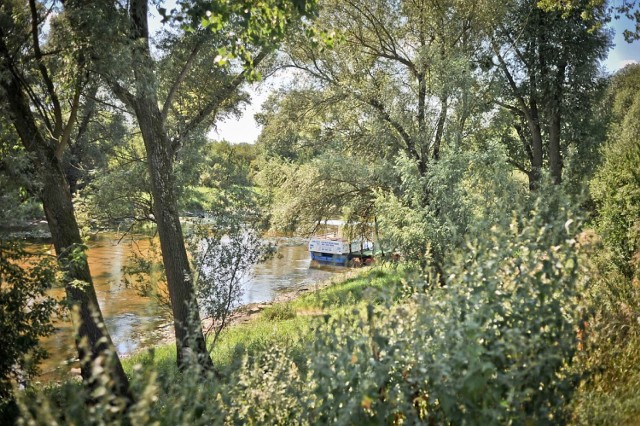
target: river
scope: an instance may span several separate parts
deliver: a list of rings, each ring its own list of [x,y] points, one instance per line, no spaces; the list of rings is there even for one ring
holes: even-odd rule
[[[142,297],[133,289],[124,285],[123,267],[131,255],[136,251],[145,253],[151,241],[145,237],[135,238],[127,237],[120,241],[117,235],[105,233],[99,236],[88,244],[88,258],[100,307],[108,330],[120,355],[125,356],[159,342],[173,332],[171,319],[150,298]],[[276,256],[255,267],[253,272],[244,280],[241,304],[246,304],[272,301],[279,291],[293,290],[302,287],[311,287],[315,283],[330,277],[337,268],[311,268],[309,252],[306,245],[295,240],[279,239]],[[43,341],[43,345],[51,356],[41,364],[40,380],[48,382],[62,379],[67,376],[76,357],[72,328],[70,322],[56,321],[57,330],[55,334]],[[65,294],[61,288],[52,291],[54,296],[61,298]]]

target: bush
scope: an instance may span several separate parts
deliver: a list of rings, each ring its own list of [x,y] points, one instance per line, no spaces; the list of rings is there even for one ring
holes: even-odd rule
[[[640,64],[624,68],[615,78],[613,85],[615,90],[613,106],[614,120],[609,133],[609,140],[602,152],[604,161],[591,183],[591,191],[597,207],[598,215],[596,222],[598,231],[613,254],[612,261],[628,278],[640,272],[640,125],[637,118],[640,114]]]
[[[264,310],[263,314],[262,314],[265,319],[269,321],[278,321],[290,319],[295,318],[297,314],[296,311],[291,304],[287,303],[279,303]]]
[[[51,286],[55,278],[53,265],[45,259],[39,262],[30,261],[28,255],[17,244],[0,241],[0,334],[2,342],[0,346],[0,418],[3,418],[3,410],[9,406],[12,400],[12,387],[17,386],[25,386],[37,372],[37,363],[46,356],[46,352],[39,346],[39,338],[53,333],[54,329],[51,323],[51,317],[56,307],[56,302],[47,296],[46,292]]]
[[[291,347],[283,349],[267,345],[263,351],[241,357],[223,381],[194,368],[166,383],[160,400],[154,377],[137,386],[143,396],[126,417],[128,422],[159,422],[165,424],[344,424],[399,423],[462,424],[537,424],[564,423],[567,414],[565,409],[579,377],[568,369],[578,345],[577,333],[581,318],[577,295],[582,293],[574,236],[577,228],[565,206],[548,198],[536,205],[541,211],[521,216],[507,228],[495,227],[484,238],[472,241],[449,263],[444,287],[431,287],[419,278],[413,281],[414,293],[410,298],[397,299],[397,288],[390,288],[386,297],[374,297],[369,304],[354,303],[351,310],[338,309],[318,320],[313,338],[302,353]],[[63,408],[66,422],[73,420],[73,405],[86,421],[87,410],[100,411],[100,407],[86,408],[71,398]]]
[[[566,414],[563,410],[577,382],[577,376],[566,372],[577,346],[576,332],[579,321],[577,299],[580,289],[574,235],[575,227],[562,210],[553,223],[544,224],[538,215],[533,220],[513,225],[510,231],[495,229],[491,237],[470,245],[449,270],[447,286],[417,293],[411,301],[378,309],[372,305],[335,318],[327,318],[317,331],[315,340],[307,352],[311,354],[302,375],[285,353],[267,362],[263,359],[247,364],[233,381],[253,391],[236,393],[234,398],[225,399],[226,410],[234,421],[278,423],[293,418],[300,424],[343,424],[421,422],[438,424],[561,423]],[[275,384],[264,378],[287,375],[286,381]],[[295,411],[275,412],[273,408],[279,405]],[[266,399],[255,398],[255,394],[271,396]]]
[[[571,408],[574,422],[578,424],[600,424],[604,425],[637,424],[640,419],[640,399],[637,394],[640,383],[640,309],[640,189],[640,127],[637,118],[640,113],[640,66],[632,65],[623,69],[612,79],[611,106],[613,121],[609,129],[608,142],[602,151],[604,160],[591,183],[591,191],[598,210],[594,223],[595,229],[581,235],[584,260],[589,269],[587,275],[593,283],[584,297],[589,312],[578,358],[576,368],[587,373]]]

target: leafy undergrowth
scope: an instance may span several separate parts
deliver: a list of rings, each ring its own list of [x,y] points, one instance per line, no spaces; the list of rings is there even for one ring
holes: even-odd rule
[[[224,376],[235,367],[235,363],[246,355],[251,356],[277,346],[291,350],[300,349],[303,343],[311,338],[313,324],[318,320],[317,316],[329,317],[369,303],[382,302],[381,290],[387,288],[397,288],[402,281],[402,277],[408,274],[410,270],[402,268],[379,267],[365,270],[355,276],[308,294],[289,302],[276,303],[271,307],[264,310],[260,316],[246,323],[231,326],[223,331],[211,354],[216,369]],[[176,354],[175,343],[156,347],[136,354],[123,360],[124,369],[131,375],[134,369],[153,367],[161,381],[171,383],[178,375],[175,358]],[[309,311],[318,315],[308,315]]]
[[[568,419],[565,409],[576,387],[578,376],[567,369],[577,349],[578,297],[582,290],[571,223],[562,217],[549,225],[541,226],[538,218],[494,231],[484,241],[472,241],[450,261],[444,286],[434,285],[424,275],[378,268],[295,301],[246,325],[229,328],[212,354],[221,377],[215,377],[193,366],[182,372],[174,371],[174,348],[162,348],[126,361],[138,401],[126,414],[104,384],[93,391],[91,408],[86,408],[85,397],[66,395],[54,417],[74,420],[78,424],[106,423],[159,424],[364,424],[368,423],[491,424],[538,424],[563,423]],[[42,403],[30,403],[28,410],[36,424],[52,410],[41,412]],[[320,315],[297,315],[312,310]]]
[[[309,355],[305,350],[305,345],[311,344],[316,326],[332,316],[339,316],[354,309],[382,301],[381,293],[387,294],[389,289],[399,288],[404,276],[409,275],[411,268],[395,267],[378,267],[355,272],[343,281],[335,282],[328,286],[289,302],[275,303],[249,322],[230,326],[223,331],[210,354],[219,377],[210,381],[230,385],[227,381],[233,381],[232,375],[247,359],[267,353],[274,348],[285,351],[295,364],[303,369]],[[174,343],[158,346],[135,354],[121,361],[132,382],[134,394],[143,395],[148,384],[145,378],[153,377],[156,386],[155,407],[161,410],[174,405],[176,389],[183,390],[194,378],[190,373],[179,372],[176,365],[176,347]],[[64,412],[73,407],[70,401],[76,400],[83,391],[82,385],[76,379],[46,388],[41,396],[35,391],[24,395],[26,399],[46,397],[47,402]],[[46,415],[57,410],[46,409]]]

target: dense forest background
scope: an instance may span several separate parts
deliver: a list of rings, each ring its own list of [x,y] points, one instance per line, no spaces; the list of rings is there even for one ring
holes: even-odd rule
[[[0,2],[0,226],[5,236],[0,241],[0,294],[1,306],[0,395],[5,413],[36,423],[223,423],[636,424],[640,419],[640,292],[640,65],[632,63],[610,76],[601,67],[611,48],[612,34],[607,25],[621,15],[638,20],[640,15],[636,2],[447,0],[181,1],[166,5],[140,0],[51,2],[7,0]],[[364,281],[387,280],[343,309],[329,310],[296,340],[238,352],[234,366],[220,370],[211,357],[213,343],[202,334],[201,315],[212,315],[225,324],[237,268],[249,268],[270,253],[262,235],[310,235],[328,218],[349,222],[349,237],[373,235],[385,252]],[[158,234],[163,291],[173,319],[176,341],[171,379],[154,362],[133,372],[123,366],[102,321],[86,256],[86,237],[99,230],[114,229]],[[77,349],[82,368],[82,385],[67,384],[47,392],[29,387],[43,353],[37,339],[52,332],[50,318],[54,309],[66,310],[78,326]],[[211,127],[226,117],[237,117],[248,100],[247,87],[286,72],[290,83],[273,92],[256,118],[263,129],[255,145],[210,140]],[[30,233],[38,221],[45,221],[56,252],[55,260],[35,260],[16,244],[17,231]],[[45,292],[52,284],[66,288],[66,300],[58,308]],[[183,232],[184,217],[209,219],[206,225]],[[637,25],[624,33],[628,42],[639,38]]]

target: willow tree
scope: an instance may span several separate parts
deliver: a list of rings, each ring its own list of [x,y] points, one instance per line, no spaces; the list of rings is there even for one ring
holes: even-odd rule
[[[333,139],[342,143],[341,169],[347,164],[358,168],[351,181],[355,186],[339,192],[353,191],[353,199],[364,213],[372,218],[377,215],[368,206],[375,204],[375,210],[392,201],[398,208],[393,213],[384,215],[383,226],[409,232],[409,228],[417,231],[410,237],[422,262],[430,243],[435,266],[441,265],[444,258],[444,247],[424,232],[424,224],[441,224],[448,219],[431,177],[438,163],[461,148],[477,111],[482,108],[484,101],[473,94],[477,89],[476,80],[482,75],[475,56],[481,45],[481,30],[486,14],[491,13],[492,2],[411,0],[401,1],[325,0],[321,4],[317,25],[326,31],[335,33],[334,49],[327,49],[295,39],[288,44],[283,64],[296,70],[305,79],[299,79],[298,87],[309,93],[318,92],[316,111],[328,121],[318,126],[325,142]],[[362,161],[383,166],[362,184]],[[336,197],[346,210],[355,207],[350,201]],[[270,139],[281,137],[267,125],[264,134],[271,133]],[[325,181],[336,189],[340,186],[329,175]],[[322,192],[311,189],[310,199],[314,199]],[[315,167],[321,172],[325,169],[336,173],[335,167]],[[330,114],[324,113],[329,104],[333,110]],[[337,178],[349,175],[341,172]],[[330,173],[319,174],[319,179]],[[331,193],[323,187],[322,193]]]
[[[178,211],[178,198],[174,166],[179,147],[189,141],[189,136],[204,126],[210,125],[217,112],[274,47],[292,21],[311,12],[312,1],[269,1],[256,4],[250,1],[221,2],[179,1],[176,9],[169,12],[162,10],[169,22],[181,22],[183,26],[175,26],[170,30],[194,41],[192,48],[164,92],[158,80],[159,59],[152,50],[152,36],[149,23],[149,3],[145,0],[132,0],[124,6],[119,2],[106,0],[94,1],[73,0],[66,4],[75,11],[74,25],[78,34],[92,47],[92,56],[99,65],[96,69],[105,80],[113,93],[135,117],[145,146],[153,200],[153,212],[158,231],[172,308],[177,346],[177,363],[183,367],[191,353],[204,368],[212,367],[200,326],[200,318],[191,268],[185,247]],[[217,64],[227,61],[233,56],[240,58],[238,66],[228,68],[225,79],[201,82],[199,89],[208,95],[203,99],[192,93],[198,100],[187,116],[175,101],[192,73],[196,62],[205,57],[213,70]]]
[[[496,64],[496,69],[501,76],[502,88],[496,102],[513,115],[512,123],[521,145],[518,158],[512,158],[512,164],[528,176],[530,190],[538,187],[545,166],[556,185],[562,181],[564,162],[570,142],[565,133],[574,120],[584,120],[588,105],[579,97],[589,90],[598,76],[598,64],[605,56],[609,46],[608,35],[596,25],[606,20],[602,12],[594,8],[590,19],[585,20],[583,13],[588,7],[577,8],[566,14],[552,10],[546,11],[538,7],[537,1],[524,0],[506,3],[503,17],[494,23],[489,38]],[[580,109],[583,116],[571,112]]]
[[[64,14],[56,16],[44,4],[31,0],[26,5],[20,1],[7,1],[0,4],[0,84],[2,113],[8,116],[24,148],[30,155],[38,180],[31,188],[42,202],[56,253],[63,272],[63,281],[70,306],[78,311],[79,319],[76,341],[80,359],[82,376],[86,380],[91,379],[93,362],[110,362],[112,368],[106,370],[113,380],[115,394],[129,398],[128,381],[110,337],[104,325],[78,224],[75,217],[69,185],[63,169],[62,158],[74,136],[80,103],[87,83],[86,64],[83,53],[65,31]],[[47,34],[43,30],[46,21],[51,25]]]
[[[471,54],[477,46],[477,36],[479,8],[469,2],[440,1],[362,1],[358,0],[334,1],[323,1],[318,23],[329,31],[335,31],[338,35],[335,48],[331,50],[321,49],[309,44],[301,44],[294,40],[288,52],[288,65],[302,70],[311,78],[315,86],[331,90],[332,95],[356,109],[375,117],[393,132],[398,150],[405,153],[414,163],[421,176],[425,176],[430,163],[440,158],[447,123],[455,119],[457,130],[462,133],[469,115],[470,107],[462,89],[469,83],[472,71]]]

